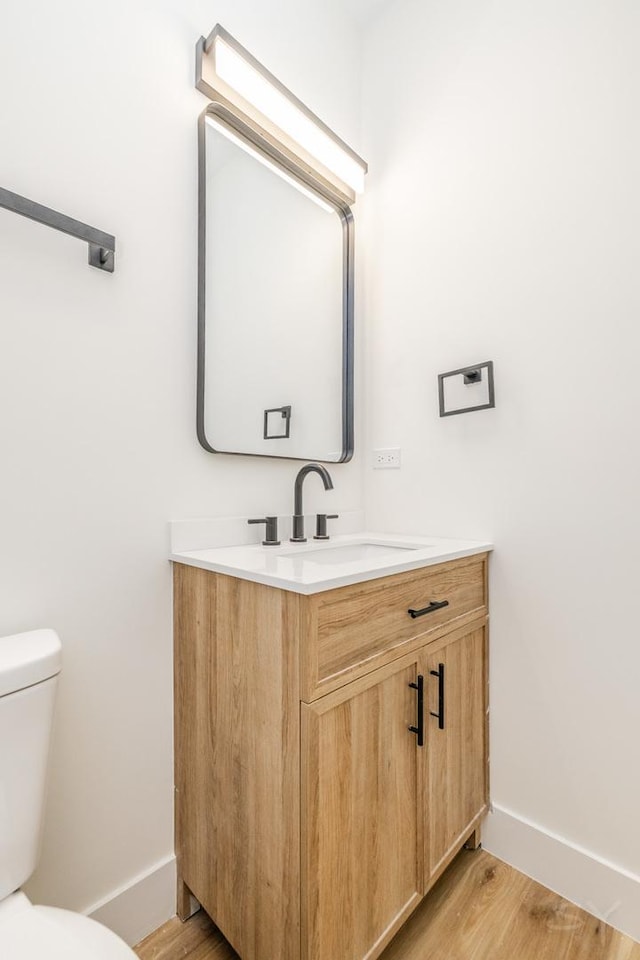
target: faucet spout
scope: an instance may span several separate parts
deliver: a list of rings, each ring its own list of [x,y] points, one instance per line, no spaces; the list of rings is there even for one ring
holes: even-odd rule
[[[309,463],[300,469],[296,477],[294,488],[294,504],[293,527],[291,542],[307,542],[304,533],[303,490],[303,484],[307,475],[311,473],[317,473],[321,478],[323,482],[325,490],[333,489],[333,483],[330,475],[326,468],[320,464],[314,463]]]

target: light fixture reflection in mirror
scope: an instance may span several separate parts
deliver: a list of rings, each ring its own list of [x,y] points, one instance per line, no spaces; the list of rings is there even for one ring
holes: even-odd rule
[[[206,116],[206,123],[215,128],[218,132],[270,170],[277,176],[284,180],[330,214],[335,214],[335,208],[325,201],[316,193],[305,187],[302,183],[278,166],[240,137],[235,134],[227,127],[211,116]]]

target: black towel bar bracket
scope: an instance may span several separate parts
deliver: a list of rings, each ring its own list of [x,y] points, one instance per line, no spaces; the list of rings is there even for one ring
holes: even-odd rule
[[[3,188],[0,188],[0,207],[87,242],[88,246],[88,261],[89,265],[110,273],[114,272],[115,260],[115,237],[81,222]]]

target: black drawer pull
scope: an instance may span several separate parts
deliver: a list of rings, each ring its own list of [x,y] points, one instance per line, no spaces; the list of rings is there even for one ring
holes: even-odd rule
[[[424,679],[422,675],[417,675],[417,682],[408,684],[411,688],[417,690],[417,726],[409,726],[408,729],[417,735],[417,745],[421,747],[424,745]]]
[[[437,610],[445,607],[449,605],[448,599],[443,601],[433,601],[426,607],[418,610],[411,608],[406,612],[414,619]]]
[[[445,665],[440,663],[437,670],[431,670],[430,675],[438,678],[438,712],[430,711],[430,715],[438,719],[438,726],[441,731],[445,726],[445,690],[444,686],[445,678]]]

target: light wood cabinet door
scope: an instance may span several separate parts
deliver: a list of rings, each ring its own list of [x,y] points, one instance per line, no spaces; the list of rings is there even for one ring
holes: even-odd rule
[[[486,626],[482,625],[430,655],[425,648],[425,688],[426,760],[424,772],[426,782],[425,877],[425,891],[429,888],[471,831],[476,820],[486,809],[487,787],[486,727],[487,723]]]
[[[415,735],[407,728],[416,723],[416,692],[409,686],[417,677],[416,658],[403,658],[311,704],[302,704],[302,958],[310,960],[374,960],[421,899],[422,789]]]

